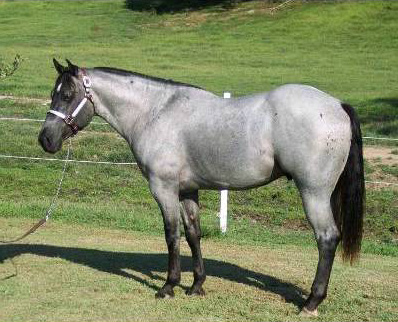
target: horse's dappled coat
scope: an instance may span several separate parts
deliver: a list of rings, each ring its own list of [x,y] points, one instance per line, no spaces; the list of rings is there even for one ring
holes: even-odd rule
[[[293,179],[300,192],[307,217],[314,230],[319,250],[319,262],[311,293],[304,306],[304,311],[315,314],[318,306],[325,297],[335,253],[339,240],[343,239],[343,257],[353,260],[359,252],[362,234],[362,223],[364,196],[362,146],[360,127],[354,110],[348,105],[329,95],[310,86],[293,84],[281,86],[269,92],[230,99],[224,99],[195,86],[155,78],[136,73],[107,68],[81,69],[70,63],[65,67],[53,61],[59,75],[55,88],[63,81],[59,91],[54,91],[51,108],[70,115],[86,93],[82,83],[83,77],[89,77],[92,85],[89,91],[93,102],[87,102],[75,120],[81,130],[91,121],[94,114],[101,116],[127,141],[144,176],[148,179],[150,189],[162,212],[169,257],[167,282],[157,293],[158,297],[174,296],[173,288],[180,280],[179,237],[179,221],[181,217],[188,243],[192,251],[194,282],[187,294],[204,294],[202,286],[205,279],[205,271],[200,248],[199,200],[198,189],[245,189],[264,185],[283,176]],[[55,115],[48,114],[38,139],[46,151],[56,153],[61,147],[63,139],[71,134],[71,128]],[[71,97],[67,92],[69,87],[75,87]]]

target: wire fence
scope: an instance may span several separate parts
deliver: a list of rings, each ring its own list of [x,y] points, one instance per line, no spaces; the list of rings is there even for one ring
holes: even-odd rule
[[[36,161],[53,162],[65,162],[65,159],[53,158],[36,157],[26,156],[20,156],[14,155],[0,154],[0,158],[5,159],[15,159]],[[113,165],[123,166],[128,165],[137,165],[137,162],[121,162],[101,161],[83,160],[71,159],[66,162],[86,164]],[[5,121],[28,122],[44,122],[44,119],[22,118],[10,117],[4,116],[0,116],[0,121]],[[366,180],[365,182],[368,184],[380,185],[391,186],[398,186],[398,183],[389,182],[381,181],[372,181]],[[398,141],[398,138],[375,137],[367,136],[363,136],[363,139],[368,140]],[[109,124],[104,122],[91,122],[91,124],[101,125],[105,125],[109,126]]]
[[[66,161],[64,159],[52,158],[32,157],[24,156],[20,156],[0,154],[0,158],[7,159],[16,159],[36,161],[41,161],[60,162],[64,162]],[[116,165],[137,165],[137,163],[135,162],[120,162],[102,161],[82,160],[70,159],[65,162],[75,163],[89,164]],[[398,183],[394,183],[382,181],[373,181],[365,180],[365,183],[370,184],[380,185],[393,186],[398,186]]]
[[[43,122],[46,120],[42,119],[24,118],[8,117],[4,116],[0,116],[0,121],[7,121],[34,122]],[[361,137],[366,140],[375,140],[394,141],[398,141],[398,138],[378,137],[366,136]],[[109,124],[105,122],[98,122],[94,121],[89,124],[102,125],[110,126],[109,125]]]
[[[45,121],[44,119],[39,119],[25,118],[7,117],[0,117],[0,121],[13,121],[30,122],[41,122],[41,123]],[[110,126],[109,125],[109,124],[105,122],[96,122],[94,121],[89,124],[104,125]]]
[[[11,159],[20,159],[24,160],[41,161],[67,162],[75,163],[96,164],[118,165],[137,165],[137,163],[135,162],[119,162],[103,161],[83,160],[71,159],[67,160],[56,158],[46,158],[38,157],[20,156],[10,155],[0,154],[0,158]]]

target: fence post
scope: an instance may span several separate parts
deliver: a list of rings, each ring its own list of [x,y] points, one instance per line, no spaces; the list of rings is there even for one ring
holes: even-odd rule
[[[227,218],[228,198],[228,190],[221,190],[220,195],[220,228],[222,233],[226,233],[227,229]],[[232,98],[231,97],[231,93],[228,92],[224,92],[223,95],[224,99]]]

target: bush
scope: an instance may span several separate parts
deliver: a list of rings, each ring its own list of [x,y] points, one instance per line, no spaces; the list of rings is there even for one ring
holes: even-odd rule
[[[15,72],[19,67],[22,61],[21,55],[17,54],[14,59],[13,63],[11,64],[7,64],[0,61],[0,79],[3,79],[15,73]]]
[[[201,9],[208,7],[215,6],[220,6],[225,9],[229,9],[235,7],[238,2],[252,1],[250,0],[126,0],[126,4],[127,8],[137,11],[154,11],[157,13],[167,13],[175,12],[196,10]]]

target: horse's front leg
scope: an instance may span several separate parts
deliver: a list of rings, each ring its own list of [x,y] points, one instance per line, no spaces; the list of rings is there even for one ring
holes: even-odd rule
[[[174,293],[173,289],[180,281],[181,276],[179,246],[180,234],[179,225],[179,203],[178,186],[169,180],[162,180],[158,178],[150,178],[150,188],[153,195],[158,204],[162,214],[164,223],[165,237],[168,249],[168,270],[166,284],[157,292],[156,297],[161,298],[173,297]]]

